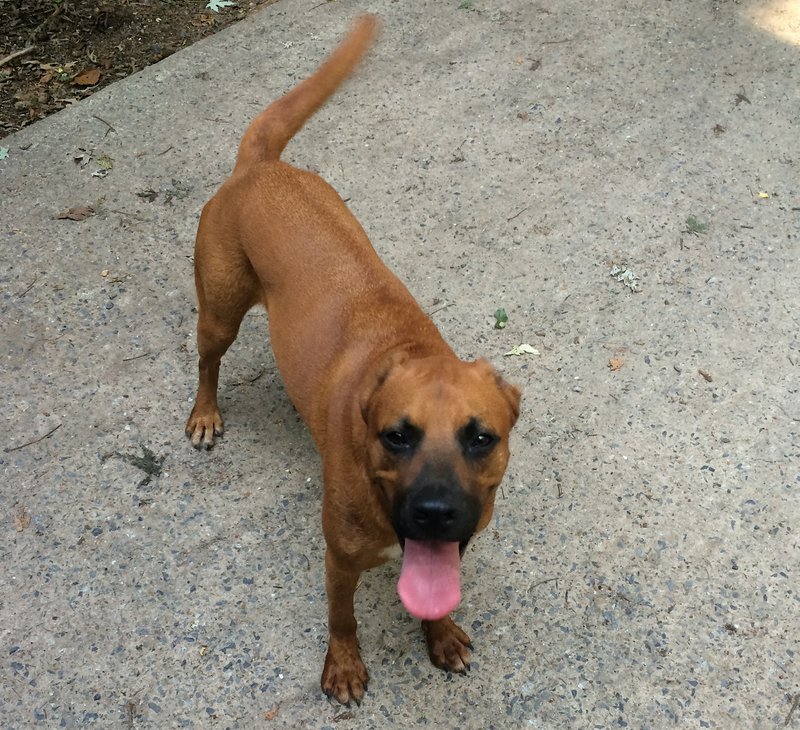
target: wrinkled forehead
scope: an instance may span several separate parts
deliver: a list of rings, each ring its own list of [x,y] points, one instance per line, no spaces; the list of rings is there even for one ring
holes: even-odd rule
[[[486,427],[501,428],[500,417],[506,410],[501,396],[494,382],[461,362],[455,367],[440,363],[438,367],[428,364],[398,368],[388,377],[382,390],[381,407],[378,416],[383,428],[404,420],[428,432],[442,431],[451,433],[472,423],[477,422]]]

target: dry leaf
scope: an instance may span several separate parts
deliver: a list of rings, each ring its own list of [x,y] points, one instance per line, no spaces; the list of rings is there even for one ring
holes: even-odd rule
[[[92,160],[92,156],[93,152],[86,150],[80,147],[73,155],[73,161],[77,164],[82,168],[86,166]]]
[[[620,357],[612,357],[608,363],[608,367],[613,371],[619,371],[624,364],[624,359]]]
[[[639,278],[636,274],[625,266],[614,265],[610,271],[610,275],[615,278],[618,282],[622,283],[626,286],[633,292],[637,292],[641,290],[641,286]]]
[[[31,522],[31,516],[23,505],[19,503],[15,516],[15,527],[17,532],[22,532],[30,526]]]
[[[73,79],[73,84],[81,86],[92,86],[96,84],[100,81],[101,75],[99,70],[95,68],[91,68],[85,70],[79,74]]]
[[[98,159],[97,157],[97,162],[101,169],[109,170],[113,168],[114,164],[114,160],[106,153],[102,153]]]
[[[73,68],[77,63],[73,61],[65,64],[60,64],[44,63],[40,62],[37,64],[40,69],[47,71],[54,71],[60,74],[63,73],[71,73]]]
[[[280,705],[276,705],[269,710],[264,712],[264,719],[268,721],[274,720],[278,716],[279,710]]]
[[[90,206],[77,206],[65,210],[57,215],[57,219],[66,219],[76,221],[81,221],[93,215],[95,210]]]
[[[511,356],[530,355],[540,355],[539,351],[528,343],[522,343],[504,354],[505,357]]]
[[[710,373],[705,370],[701,368],[702,369],[698,369],[698,373],[703,377],[706,382],[711,382],[713,381],[713,377]]]
[[[151,189],[146,189],[148,190],[139,191],[135,194],[139,197],[149,202],[154,202],[157,198],[159,194],[158,192]]]

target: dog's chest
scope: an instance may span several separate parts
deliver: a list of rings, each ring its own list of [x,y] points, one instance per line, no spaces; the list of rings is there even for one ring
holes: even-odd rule
[[[402,550],[399,544],[395,542],[395,544],[385,549],[379,554],[379,558],[384,562],[393,561],[399,560],[402,556]]]

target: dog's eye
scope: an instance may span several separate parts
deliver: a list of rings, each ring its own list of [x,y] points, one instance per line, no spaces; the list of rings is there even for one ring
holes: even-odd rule
[[[497,439],[494,435],[487,433],[479,433],[470,440],[469,445],[470,450],[477,453],[484,452],[494,445]]]
[[[409,422],[407,418],[402,418],[400,421],[390,426],[379,432],[379,438],[384,448],[389,452],[396,455],[410,455],[421,442],[423,440],[424,434],[420,428]]]
[[[473,417],[463,426],[458,431],[456,436],[465,457],[469,459],[481,459],[488,456],[494,448],[501,440],[487,425],[481,423],[477,418]]]
[[[381,439],[385,447],[391,451],[397,452],[404,451],[411,448],[411,443],[408,438],[403,432],[396,430],[389,430],[381,433]]]

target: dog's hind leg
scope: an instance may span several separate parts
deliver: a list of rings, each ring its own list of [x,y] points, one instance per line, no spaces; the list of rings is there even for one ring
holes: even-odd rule
[[[229,251],[213,250],[199,233],[195,256],[195,265],[198,306],[197,342],[199,357],[199,379],[196,399],[185,429],[194,447],[208,449],[213,447],[215,436],[223,434],[223,421],[219,410],[217,396],[219,370],[221,359],[237,336],[243,317],[252,306],[259,302],[260,285],[256,276],[243,254],[231,255]]]

